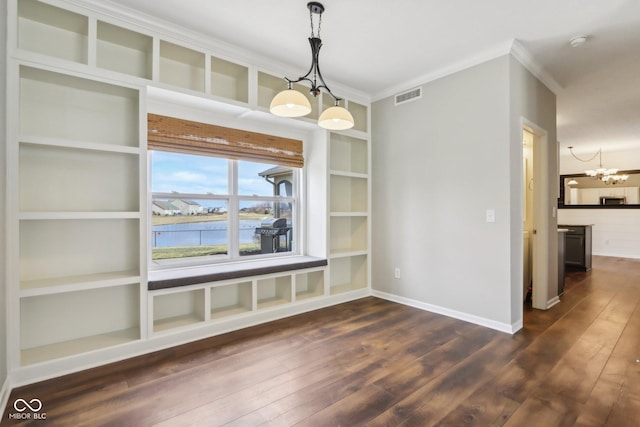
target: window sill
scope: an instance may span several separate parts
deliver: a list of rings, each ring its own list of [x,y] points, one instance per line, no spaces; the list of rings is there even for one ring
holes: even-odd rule
[[[149,272],[148,290],[156,290],[226,280],[268,274],[326,266],[328,260],[321,258],[306,256],[295,256],[275,259],[250,261],[211,266],[188,267]]]

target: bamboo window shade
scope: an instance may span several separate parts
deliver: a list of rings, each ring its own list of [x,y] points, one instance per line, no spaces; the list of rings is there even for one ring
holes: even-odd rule
[[[304,165],[302,141],[242,130],[229,128],[171,117],[152,114],[148,114],[148,149],[190,154],[230,158],[230,159],[256,161],[300,168]]]

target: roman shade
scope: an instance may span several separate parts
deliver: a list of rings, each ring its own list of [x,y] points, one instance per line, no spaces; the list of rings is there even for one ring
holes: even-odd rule
[[[153,114],[148,114],[148,149],[167,151],[190,154],[216,156],[239,160],[247,160],[300,168],[304,165],[302,141],[253,132],[197,122],[171,117]]]

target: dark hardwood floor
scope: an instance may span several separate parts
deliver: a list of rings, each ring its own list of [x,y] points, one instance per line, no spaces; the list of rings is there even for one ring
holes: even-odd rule
[[[370,297],[60,378],[16,389],[10,394],[9,409],[17,398],[39,398],[48,419],[31,424],[54,426],[322,426],[569,426],[640,426],[640,260],[594,257],[594,269],[588,273],[571,271],[567,275],[566,291],[559,304],[546,312],[525,308],[525,328],[512,336],[446,317]],[[19,425],[4,414],[3,425]]]

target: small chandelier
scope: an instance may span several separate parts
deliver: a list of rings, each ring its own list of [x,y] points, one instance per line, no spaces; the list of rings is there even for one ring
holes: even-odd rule
[[[339,102],[343,99],[334,95],[326,84],[321,74],[318,61],[321,45],[320,32],[324,7],[320,2],[310,2],[306,5],[310,12],[311,30],[311,35],[308,39],[311,47],[312,57],[311,67],[305,75],[294,80],[284,77],[287,84],[287,89],[277,94],[273,99],[270,105],[270,112],[275,115],[285,117],[299,117],[309,114],[312,109],[308,99],[301,93],[292,89],[292,85],[304,80],[311,84],[310,92],[314,97],[318,96],[323,88],[334,100],[334,106],[326,109],[320,116],[318,120],[319,126],[331,130],[341,130],[348,129],[354,126],[354,119],[350,112],[344,108],[339,106]],[[314,14],[318,15],[317,32],[317,38],[315,32],[313,18]]]
[[[628,178],[627,174],[618,175],[618,169],[615,168],[609,169],[602,167],[602,154],[600,148],[592,158],[584,160],[576,156],[572,151],[573,146],[568,147],[571,154],[574,158],[582,162],[589,162],[593,160],[597,157],[599,158],[599,168],[591,170],[586,170],[585,174],[595,180],[600,180],[609,185],[614,185],[625,182]]]

